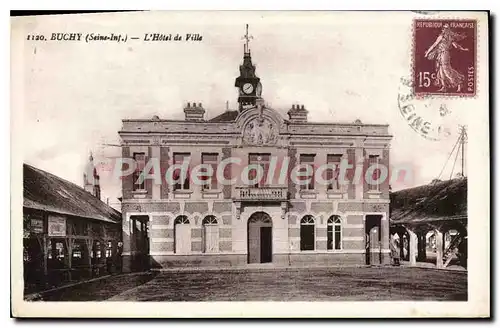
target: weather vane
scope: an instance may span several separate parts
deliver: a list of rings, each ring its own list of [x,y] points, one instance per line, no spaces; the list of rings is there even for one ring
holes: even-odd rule
[[[253,36],[248,34],[248,29],[249,25],[247,23],[246,26],[246,34],[241,38],[247,41],[246,42],[244,46],[244,51],[245,53],[249,53],[249,43],[252,38],[253,40]]]

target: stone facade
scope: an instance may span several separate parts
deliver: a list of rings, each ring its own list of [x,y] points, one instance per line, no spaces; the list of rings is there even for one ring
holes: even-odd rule
[[[250,245],[253,241],[250,230],[250,219],[258,212],[269,218],[260,230],[261,257],[281,265],[342,264],[367,264],[366,252],[382,254],[380,264],[388,264],[389,246],[388,206],[389,202],[389,178],[374,188],[369,188],[362,178],[355,182],[355,169],[360,168],[364,174],[374,157],[379,165],[389,165],[389,147],[391,138],[387,125],[364,124],[359,121],[344,124],[308,122],[304,106],[292,106],[287,120],[273,109],[267,107],[257,94],[253,106],[249,95],[239,111],[228,111],[208,121],[198,114],[204,110],[201,104],[188,104],[185,109],[186,117],[184,121],[153,119],[125,119],[120,133],[124,158],[138,158],[143,153],[147,159],[156,158],[159,164],[160,181],[148,180],[142,185],[135,183],[132,174],[123,178],[123,270],[143,269],[146,257],[151,268],[194,266],[230,266],[243,265],[250,261]],[[326,163],[332,155],[347,160],[352,167],[347,170],[348,184],[333,189],[318,183],[306,190],[291,180],[292,168],[301,163],[302,155],[309,155],[315,169]],[[211,183],[209,188],[194,183],[168,184],[166,176],[178,157],[189,158],[189,172],[202,162],[208,153],[219,165],[229,159],[237,159],[240,163],[227,165],[223,172],[224,177],[235,178],[230,184]],[[276,171],[274,180],[258,186],[244,184],[245,168],[257,157],[259,161],[268,157],[276,159],[277,169],[265,165],[266,171]],[[374,243],[370,236],[373,227],[379,243]],[[304,218],[312,218],[308,223],[313,229],[305,227]],[[137,230],[138,222],[146,223]],[[305,246],[305,238],[311,239]]]

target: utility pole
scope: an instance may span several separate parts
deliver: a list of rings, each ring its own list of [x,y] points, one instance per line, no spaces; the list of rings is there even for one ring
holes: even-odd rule
[[[461,148],[461,173],[462,177],[464,177],[465,163],[465,151],[466,135],[466,131],[465,126],[461,126],[461,134],[460,138]]]
[[[441,171],[436,180],[439,180],[445,170],[446,166],[452,155],[454,155],[453,165],[451,171],[449,179],[452,179],[456,163],[458,159],[459,154],[461,154],[461,176],[464,177],[466,161],[465,163],[465,146],[467,139],[466,127],[460,124],[459,129],[459,135],[455,142],[455,143],[446,161],[443,166]]]

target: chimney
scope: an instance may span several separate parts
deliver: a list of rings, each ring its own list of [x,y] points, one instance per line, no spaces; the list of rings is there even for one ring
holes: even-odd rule
[[[304,104],[300,105],[296,104],[298,105],[292,105],[291,109],[288,111],[289,121],[292,122],[298,123],[299,122],[307,122],[307,117],[308,111],[306,110]]]
[[[185,117],[186,122],[187,121],[204,121],[204,117],[205,111],[201,103],[197,104],[195,102],[191,103],[189,101],[184,109]]]

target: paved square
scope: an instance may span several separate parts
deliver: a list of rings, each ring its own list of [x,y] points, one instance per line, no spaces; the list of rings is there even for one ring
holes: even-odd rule
[[[467,272],[399,267],[350,267],[348,268],[319,268],[256,270],[177,272],[161,272],[153,279],[142,285],[123,292],[109,299],[111,301],[338,301],[407,300],[467,300]]]

